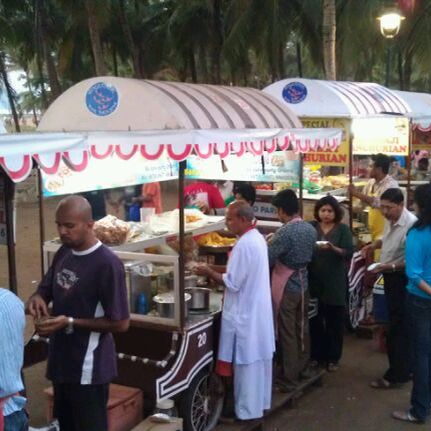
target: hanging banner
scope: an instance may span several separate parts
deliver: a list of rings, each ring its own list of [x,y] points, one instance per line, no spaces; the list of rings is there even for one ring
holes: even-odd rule
[[[308,164],[317,164],[323,166],[347,166],[349,162],[349,150],[350,128],[350,120],[346,119],[332,118],[333,119],[321,118],[301,118],[301,122],[305,128],[337,128],[342,129],[342,134],[341,143],[339,147],[333,151],[328,149],[324,150],[310,151],[304,154],[304,162]]]
[[[72,169],[63,161],[61,161],[58,170],[52,176],[41,170],[42,176],[42,192],[45,197],[76,193],[93,190],[114,188],[159,181],[174,179],[178,178],[178,162],[167,158],[163,158],[151,161],[143,158],[139,155],[135,155],[129,159],[121,159],[117,157],[110,157],[102,159],[91,158],[85,170],[78,172]]]
[[[6,219],[6,212],[5,189],[5,180],[3,176],[0,176],[0,245],[7,245],[7,240]]]
[[[234,156],[228,156],[222,160],[219,158],[214,157],[210,159],[201,159],[195,156],[190,156],[187,160],[187,167],[185,173],[187,179],[202,179],[244,181],[275,182],[284,182],[299,183],[299,171],[300,165],[298,157],[291,151],[277,151],[271,154],[264,153],[261,157],[257,157],[250,154],[245,154],[241,157]]]
[[[352,125],[351,129],[353,138],[352,142],[353,150],[353,154],[364,155],[371,155],[379,153],[390,155],[406,156],[409,152],[409,120],[404,117],[395,117],[385,116],[387,117],[365,118],[356,118],[352,120]]]

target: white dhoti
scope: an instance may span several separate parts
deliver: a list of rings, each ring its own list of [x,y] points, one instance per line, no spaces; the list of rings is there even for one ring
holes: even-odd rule
[[[253,363],[244,365],[240,364],[234,364],[234,385],[235,413],[238,418],[244,420],[255,419],[263,417],[264,411],[271,407],[272,384],[272,359],[253,362]]]

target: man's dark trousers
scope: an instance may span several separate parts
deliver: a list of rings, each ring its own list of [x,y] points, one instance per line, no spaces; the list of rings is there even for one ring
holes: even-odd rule
[[[409,380],[410,372],[410,357],[409,352],[408,329],[406,318],[406,300],[407,290],[406,292],[407,279],[404,272],[399,271],[391,273],[384,273],[384,290],[388,309],[389,321],[387,340],[387,352],[389,363],[389,367],[384,376],[385,380],[394,383],[404,383]]]

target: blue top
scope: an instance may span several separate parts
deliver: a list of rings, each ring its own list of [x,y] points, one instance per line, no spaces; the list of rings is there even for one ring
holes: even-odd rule
[[[407,235],[405,252],[406,272],[408,279],[407,289],[410,293],[427,299],[431,299],[431,295],[426,293],[418,287],[419,283],[423,280],[431,286],[431,226],[420,229],[416,228],[412,228]]]
[[[24,337],[25,321],[24,307],[22,301],[14,294],[8,290],[0,288],[0,388],[0,397],[3,398],[22,390],[24,388],[21,376],[21,370],[23,363]],[[22,409],[26,402],[25,398],[19,396],[15,396],[8,399],[4,406],[3,415],[7,416]]]

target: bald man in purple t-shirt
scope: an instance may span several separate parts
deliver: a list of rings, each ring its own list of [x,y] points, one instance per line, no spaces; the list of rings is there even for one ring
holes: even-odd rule
[[[54,413],[58,420],[62,431],[107,431],[107,405],[109,390],[109,382],[117,375],[115,344],[111,333],[127,331],[129,324],[129,314],[125,281],[124,268],[119,258],[98,240],[94,233],[91,207],[86,199],[80,196],[70,196],[60,201],[56,213],[56,222],[62,246],[55,255],[51,266],[41,282],[35,294],[31,296],[26,306],[27,310],[35,319],[36,330],[41,336],[50,336],[47,376],[54,384]],[[49,316],[48,305],[52,301],[52,316]]]

